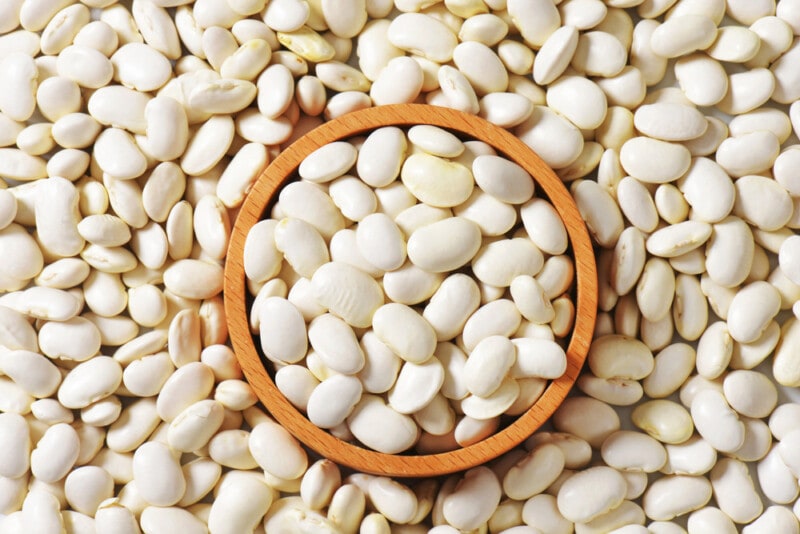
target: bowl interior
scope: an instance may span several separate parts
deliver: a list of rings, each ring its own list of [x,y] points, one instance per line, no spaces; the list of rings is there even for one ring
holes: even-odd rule
[[[587,354],[595,323],[597,298],[597,278],[594,254],[586,227],[572,198],[557,175],[525,144],[507,131],[480,118],[450,109],[418,104],[402,104],[376,107],[354,112],[325,123],[286,148],[260,175],[239,211],[232,233],[225,265],[224,301],[230,339],[245,376],[270,414],[304,444],[327,458],[360,471],[389,476],[432,476],[464,470],[486,462],[518,445],[542,425],[562,402],[577,378]],[[443,453],[426,455],[390,455],[367,449],[341,440],[314,425],[281,394],[265,367],[249,328],[248,317],[249,308],[243,263],[244,243],[250,228],[260,220],[283,185],[294,178],[299,164],[312,151],[330,142],[347,139],[383,126],[410,126],[416,124],[435,125],[491,145],[499,153],[521,165],[535,179],[539,193],[544,192],[565,223],[575,266],[575,322],[567,349],[567,370],[560,378],[552,380],[542,395],[530,409],[493,435],[473,445]]]

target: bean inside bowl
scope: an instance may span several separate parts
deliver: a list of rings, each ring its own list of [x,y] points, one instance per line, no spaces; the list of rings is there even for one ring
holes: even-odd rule
[[[254,185],[240,211],[232,234],[225,270],[225,305],[231,340],[244,372],[260,399],[273,416],[299,440],[329,459],[366,472],[396,476],[429,476],[463,470],[485,462],[509,450],[523,441],[547,419],[562,401],[575,381],[588,351],[596,316],[597,282],[593,251],[586,228],[572,199],[557,176],[526,145],[509,133],[481,119],[452,110],[422,105],[408,104],[372,108],[349,114],[329,122],[310,132],[280,154],[263,173]],[[575,273],[572,295],[575,311],[574,323],[565,348],[566,368],[562,375],[552,380],[538,399],[529,409],[487,437],[465,447],[434,454],[396,454],[376,451],[343,440],[315,425],[282,394],[275,384],[272,362],[268,362],[250,328],[249,313],[252,300],[248,295],[244,264],[244,245],[251,228],[261,219],[267,218],[282,188],[297,177],[297,170],[308,155],[319,148],[334,142],[348,140],[386,126],[410,127],[414,125],[430,125],[443,128],[463,138],[481,141],[492,147],[498,154],[516,163],[535,178],[536,196],[546,197],[555,209],[564,225],[569,239],[569,254],[573,261]]]

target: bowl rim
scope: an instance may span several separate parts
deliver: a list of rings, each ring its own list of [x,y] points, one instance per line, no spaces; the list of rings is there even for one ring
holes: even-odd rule
[[[588,353],[597,314],[597,268],[592,244],[585,224],[574,201],[559,177],[534,151],[511,133],[479,117],[455,110],[423,104],[397,104],[373,107],[352,112],[326,122],[305,134],[282,151],[258,176],[240,208],[232,231],[224,268],[224,305],[231,343],[245,377],[270,415],[302,443],[327,459],[366,473],[403,477],[428,477],[465,470],[487,462],[519,445],[546,421],[565,398],[576,381]],[[522,166],[544,192],[564,223],[568,233],[575,273],[575,319],[571,337],[567,350],[567,369],[560,378],[551,381],[534,405],[501,430],[469,446],[442,453],[420,455],[386,454],[343,441],[313,424],[282,395],[263,364],[250,331],[243,257],[244,242],[251,227],[261,219],[274,194],[293,178],[300,163],[313,150],[331,142],[347,139],[384,126],[408,127],[417,124],[428,124],[441,127],[489,144],[500,153]]]

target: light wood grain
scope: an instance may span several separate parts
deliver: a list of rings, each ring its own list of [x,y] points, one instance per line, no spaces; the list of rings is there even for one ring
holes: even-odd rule
[[[480,118],[449,109],[418,104],[403,104],[376,107],[354,112],[328,122],[305,135],[282,152],[259,177],[241,208],[232,233],[225,268],[224,300],[230,338],[246,378],[272,416],[307,446],[334,461],[364,472],[394,476],[427,477],[459,471],[487,462],[519,444],[544,423],[561,403],[576,380],[586,357],[595,324],[597,299],[597,278],[594,254],[587,230],[571,197],[556,174],[525,144],[508,132]],[[576,272],[576,319],[573,333],[567,349],[568,365],[564,376],[552,381],[536,404],[507,427],[479,443],[446,453],[430,455],[387,455],[344,442],[315,426],[283,397],[265,369],[248,326],[248,308],[243,262],[243,249],[248,230],[259,220],[281,186],[295,177],[295,172],[301,161],[312,151],[330,142],[348,138],[382,126],[430,124],[446,128],[485,142],[522,166],[536,179],[538,196],[544,191],[565,223],[574,253]]]

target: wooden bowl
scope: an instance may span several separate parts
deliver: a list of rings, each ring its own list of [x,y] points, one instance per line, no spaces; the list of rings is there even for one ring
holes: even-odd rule
[[[231,342],[246,378],[273,417],[303,443],[328,459],[364,472],[391,476],[428,477],[464,470],[489,461],[520,444],[547,420],[561,403],[576,380],[586,357],[594,329],[597,299],[597,276],[593,249],[584,223],[572,198],[556,174],[526,145],[510,133],[480,118],[450,109],[418,104],[402,104],[375,107],[350,113],[328,122],[309,132],[286,149],[262,172],[242,206],[233,229],[225,265],[224,301]],[[283,185],[295,178],[298,165],[312,151],[330,142],[349,138],[383,126],[408,126],[417,124],[428,124],[442,127],[488,144],[527,170],[555,207],[567,228],[576,270],[576,318],[572,335],[566,351],[568,362],[566,373],[550,383],[538,401],[527,411],[502,430],[475,444],[449,452],[429,455],[384,454],[342,441],[314,425],[282,395],[265,368],[249,328],[247,296],[243,263],[244,242],[250,228],[261,219]]]

